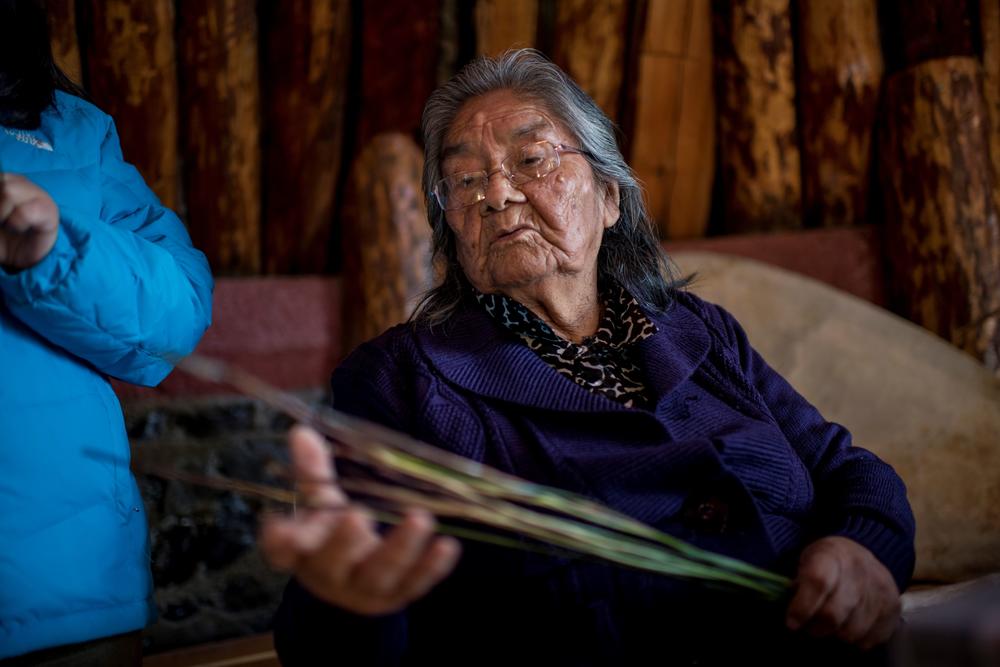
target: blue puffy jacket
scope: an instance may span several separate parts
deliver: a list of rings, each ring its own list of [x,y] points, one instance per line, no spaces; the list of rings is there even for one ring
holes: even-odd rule
[[[141,497],[129,469],[130,455],[121,409],[107,378],[111,377],[146,386],[157,385],[172,369],[169,360],[192,351],[210,322],[212,279],[205,257],[193,248],[182,224],[149,190],[139,173],[124,161],[112,118],[79,98],[57,92],[55,105],[43,113],[40,128],[29,132],[0,126],[0,164],[5,171],[24,175],[49,193],[60,209],[60,228],[54,248],[37,266],[11,275],[0,269],[0,658],[140,629],[155,616],[146,521]]]

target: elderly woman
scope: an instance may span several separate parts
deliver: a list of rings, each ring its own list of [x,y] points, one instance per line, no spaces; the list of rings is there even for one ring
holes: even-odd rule
[[[454,539],[434,536],[433,519],[418,512],[383,534],[363,511],[304,513],[265,525],[262,546],[272,563],[294,573],[276,621],[276,644],[284,664],[602,664],[634,664],[656,656],[666,663],[728,664],[757,655],[774,664],[836,660],[873,661],[899,621],[899,596],[912,572],[914,527],[903,484],[888,465],[851,443],[846,429],[826,421],[754,352],[739,325],[725,311],[685,292],[671,277],[634,177],[616,146],[612,124],[569,77],[533,50],[476,60],[431,96],[422,117],[426,152],[424,183],[436,254],[447,270],[413,319],[357,349],[333,375],[334,406],[525,478],[578,492],[701,546],[796,576],[795,589],[784,605],[767,604],[689,583],[597,564],[467,544],[462,558]],[[292,435],[293,457],[303,479],[330,480],[333,471],[316,434],[299,428]],[[302,488],[317,502],[343,502],[336,485],[321,482]]]

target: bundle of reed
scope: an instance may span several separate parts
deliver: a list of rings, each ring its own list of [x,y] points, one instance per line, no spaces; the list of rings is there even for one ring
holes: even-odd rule
[[[377,424],[328,408],[316,409],[288,393],[282,392],[240,369],[220,361],[192,355],[178,363],[179,369],[203,380],[229,386],[313,428],[328,439],[335,462],[347,465],[351,473],[338,477],[337,484],[352,498],[369,508],[379,521],[398,523],[407,508],[423,508],[438,517],[440,532],[501,546],[596,559],[657,574],[707,582],[721,586],[750,591],[773,601],[785,596],[791,580],[753,565],[694,546],[575,493],[533,483],[427,444]],[[285,489],[224,478],[215,478],[161,470],[149,472],[188,482],[261,496],[282,502],[295,503],[297,494]],[[313,508],[338,511],[344,507]],[[298,479],[298,483],[319,481]]]

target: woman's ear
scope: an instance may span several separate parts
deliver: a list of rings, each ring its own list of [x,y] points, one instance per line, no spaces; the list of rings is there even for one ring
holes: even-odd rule
[[[620,192],[618,183],[615,181],[611,181],[604,184],[604,198],[605,212],[604,227],[609,228],[615,225],[620,217]]]

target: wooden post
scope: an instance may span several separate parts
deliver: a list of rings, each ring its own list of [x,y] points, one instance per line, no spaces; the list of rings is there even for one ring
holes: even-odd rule
[[[358,148],[368,145],[376,134],[398,130],[418,137],[423,106],[437,84],[441,4],[435,0],[411,0],[404,3],[362,2],[361,105],[355,143]]]
[[[985,79],[985,86],[984,90],[991,130],[989,131],[991,159],[995,174],[1000,180],[1000,0],[980,0],[980,21],[983,51],[983,64]]]
[[[622,81],[625,64],[625,43],[628,7],[626,0],[563,0],[556,5],[556,23],[553,60],[583,88],[612,120],[617,120]]]
[[[178,148],[178,91],[176,53],[174,37],[174,3],[170,0],[151,0],[144,2],[132,2],[128,0],[90,0],[90,20],[87,26],[89,91],[97,104],[115,119],[126,159],[135,164],[153,190],[168,207],[178,210],[180,203],[180,162]]]
[[[721,170],[726,230],[741,233],[801,227],[801,183],[799,141],[794,100],[793,52],[789,0],[713,0],[714,47],[717,94]]]
[[[896,296],[909,317],[983,360],[990,369],[1000,370],[1000,202],[989,157],[981,64],[976,58],[958,57],[928,61],[899,72],[889,81],[886,93],[887,118],[879,145],[891,263]]]
[[[50,38],[53,54],[56,63],[69,78],[78,84],[82,84],[82,74],[81,57],[77,35],[77,27],[76,8],[74,0],[45,0],[44,5],[48,15]]]
[[[420,296],[432,283],[430,256],[431,235],[420,182],[423,163],[422,153],[410,137],[399,133],[380,134],[362,151],[351,171],[348,208],[351,212],[344,229],[343,318],[344,350],[348,351],[360,343],[407,319]]]
[[[249,0],[182,0],[179,5],[179,41],[181,97],[185,120],[182,136],[185,153],[185,179],[189,227],[196,245],[206,253],[216,272],[227,274],[257,274],[261,265],[261,173],[257,27],[255,4]]]
[[[475,8],[475,22],[477,43],[476,50],[479,55],[497,55],[511,48],[531,47],[536,46],[539,4],[537,0],[477,0]]]
[[[894,72],[932,59],[956,56],[972,56],[976,55],[972,8],[978,0],[949,0],[945,3],[938,0],[879,0],[878,7],[883,36],[883,49],[887,71]]]
[[[632,125],[631,163],[645,189],[648,207],[664,238],[677,239],[704,237],[710,210],[712,185],[715,175],[715,107],[712,60],[711,8],[709,0],[649,0],[642,22],[640,49],[637,59],[638,82],[635,93],[635,118]]]
[[[879,39],[876,0],[824,0],[820,2],[798,2],[799,52],[798,90],[802,137],[803,199],[805,222],[811,226],[844,226],[867,222],[867,206],[872,173],[872,139],[884,66]]]
[[[266,93],[263,97],[267,141],[264,151],[264,188],[265,268],[270,273],[323,273],[327,267],[329,241],[341,168],[345,102],[350,51],[350,3],[346,0],[334,2],[310,0],[304,2],[265,4],[267,14],[261,22],[268,26],[262,76]]]

